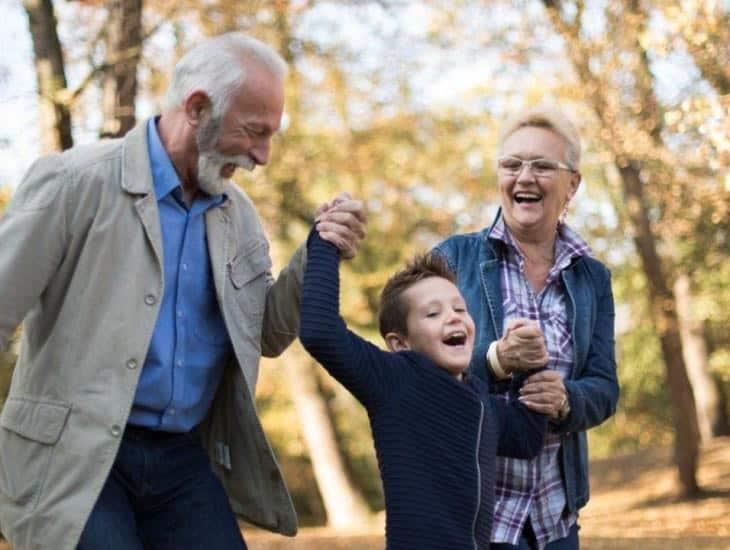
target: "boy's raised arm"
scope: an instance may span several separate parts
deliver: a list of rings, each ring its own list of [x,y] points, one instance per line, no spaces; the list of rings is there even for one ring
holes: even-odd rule
[[[396,360],[393,354],[384,351],[349,331],[339,313],[339,253],[335,246],[321,238],[317,230],[313,228],[307,242],[307,262],[303,281],[300,330],[299,336],[304,348],[359,400],[368,408],[375,405],[392,391],[396,373],[392,363]]]

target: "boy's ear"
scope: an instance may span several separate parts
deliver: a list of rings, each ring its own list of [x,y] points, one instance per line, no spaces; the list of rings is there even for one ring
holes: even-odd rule
[[[384,338],[387,346],[390,351],[394,352],[406,350],[410,350],[410,346],[408,343],[407,338],[400,334],[395,332],[391,332],[386,334]]]

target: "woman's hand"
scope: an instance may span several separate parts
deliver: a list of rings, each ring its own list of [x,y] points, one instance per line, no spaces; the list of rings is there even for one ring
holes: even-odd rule
[[[560,412],[568,401],[568,395],[561,376],[559,372],[552,370],[546,370],[535,374],[527,378],[520,391],[520,401],[531,410],[540,413],[545,414],[554,420],[560,419]]]
[[[502,369],[507,373],[518,371],[530,370],[545,366],[548,362],[548,355],[543,335],[537,322],[526,319],[513,319],[508,323],[503,336],[497,343],[497,355]]]

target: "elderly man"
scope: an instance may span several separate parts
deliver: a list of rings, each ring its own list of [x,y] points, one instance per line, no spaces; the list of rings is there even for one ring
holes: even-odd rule
[[[38,160],[30,169],[0,223],[0,347],[4,349],[14,328],[25,319],[21,353],[0,423],[0,528],[16,548],[91,549],[246,548],[233,512],[256,524],[289,535],[296,533],[296,513],[257,416],[253,400],[260,356],[279,355],[297,335],[304,250],[300,248],[276,280],[272,279],[268,243],[251,200],[228,181],[238,166],[248,170],[268,162],[271,136],[278,130],[283,110],[285,63],[270,47],[243,35],[231,33],[205,41],[186,54],[175,67],[165,112],[133,129],[125,138],[82,147]],[[322,209],[322,236],[335,244],[346,258],[355,254],[366,225],[361,203],[342,195]]]

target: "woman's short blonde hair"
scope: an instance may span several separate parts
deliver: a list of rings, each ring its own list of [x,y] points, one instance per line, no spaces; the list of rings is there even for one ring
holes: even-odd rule
[[[501,147],[509,136],[519,129],[525,127],[537,127],[549,129],[563,137],[566,143],[566,155],[568,164],[574,169],[578,169],[581,151],[580,138],[576,128],[560,109],[551,105],[537,105],[520,111],[508,118],[501,128],[498,142]]]

